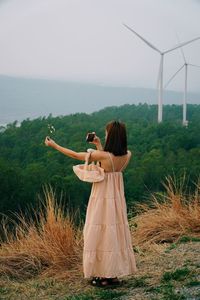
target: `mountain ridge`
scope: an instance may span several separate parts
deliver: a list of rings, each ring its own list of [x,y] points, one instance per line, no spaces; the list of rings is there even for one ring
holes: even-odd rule
[[[75,82],[60,80],[35,78],[15,77],[4,75],[0,75],[0,124],[6,124],[16,120],[20,122],[27,118],[31,119],[42,116],[47,116],[52,113],[54,116],[63,115],[68,115],[73,113],[82,112],[91,113],[109,106],[119,106],[125,104],[137,104],[142,103],[153,104],[157,104],[157,93],[156,89],[138,87],[118,86],[81,82]],[[164,93],[164,104],[182,104],[183,93],[181,92],[167,90]],[[189,93],[188,96],[189,99],[188,103],[195,104],[200,104],[200,95],[197,93]]]

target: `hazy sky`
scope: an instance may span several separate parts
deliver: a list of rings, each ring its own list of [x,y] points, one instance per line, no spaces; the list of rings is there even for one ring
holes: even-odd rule
[[[144,87],[155,87],[156,83],[160,56],[125,28],[122,24],[123,21],[133,28],[161,50],[170,48],[177,44],[176,31],[182,42],[200,36],[200,1],[194,0],[87,0],[0,0],[0,73],[8,75],[65,79],[72,81],[83,81],[104,84],[137,86]],[[165,56],[164,75],[165,82],[183,63],[180,51],[176,51]],[[190,63],[200,65],[200,40],[184,48],[186,57]],[[190,67],[189,72],[189,91],[200,92],[200,69]],[[182,72],[168,88],[176,90],[182,90],[184,76]]]

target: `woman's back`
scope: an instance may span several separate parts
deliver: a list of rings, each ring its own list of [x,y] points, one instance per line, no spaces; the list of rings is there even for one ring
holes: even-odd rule
[[[107,151],[108,157],[106,160],[102,161],[101,166],[105,171],[106,172],[122,172],[126,167],[129,162],[131,156],[131,152],[129,150],[128,153],[126,155],[120,156],[116,156],[113,154]]]

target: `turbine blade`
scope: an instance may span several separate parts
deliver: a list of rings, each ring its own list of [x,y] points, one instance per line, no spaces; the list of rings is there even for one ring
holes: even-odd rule
[[[182,44],[177,45],[170,49],[163,52],[164,54],[172,51],[179,48],[184,46],[197,40],[200,39],[200,37],[196,37],[198,38],[195,38],[186,42],[180,43]]]
[[[161,73],[161,69],[162,57],[161,57],[159,65],[159,68],[157,80],[157,90],[159,88],[160,78]]]
[[[195,67],[200,68],[200,66],[199,65],[189,64],[188,65]]]
[[[182,67],[177,70],[174,74],[167,82],[164,87],[165,89],[169,84],[181,70],[185,65],[186,64],[182,65]]]
[[[186,65],[186,62],[187,64],[184,52],[182,46],[180,48],[183,58],[183,59]],[[180,44],[180,40],[176,31],[176,36],[179,44]]]
[[[161,54],[162,52],[152,44],[144,38],[139,34],[132,29],[132,28],[127,25],[123,23],[123,24],[126,28],[132,32],[142,40],[149,46],[153,49]]]

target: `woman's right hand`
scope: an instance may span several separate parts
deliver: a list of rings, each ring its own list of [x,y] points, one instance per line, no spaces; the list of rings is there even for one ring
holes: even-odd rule
[[[96,146],[100,144],[101,142],[99,137],[95,135],[93,141],[89,142],[90,143],[96,145]]]
[[[95,135],[95,136],[92,142],[88,142],[95,145],[98,150],[103,150],[103,149],[100,138],[99,137]]]

